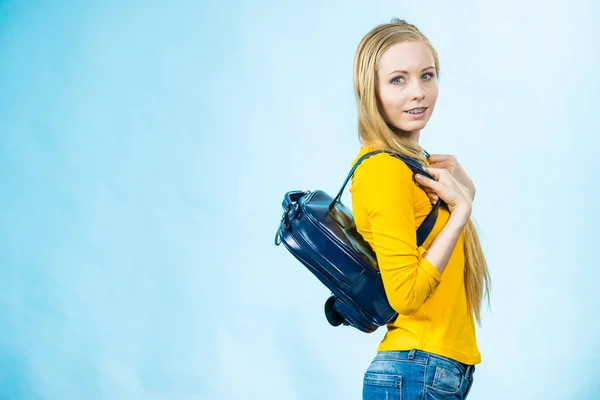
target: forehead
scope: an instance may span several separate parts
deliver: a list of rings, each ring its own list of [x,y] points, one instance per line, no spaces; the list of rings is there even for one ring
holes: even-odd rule
[[[388,73],[397,70],[404,70],[409,72],[414,71],[419,72],[424,68],[430,66],[434,66],[434,58],[427,44],[422,41],[408,42],[398,43],[391,46],[383,53],[379,61],[378,68],[382,73]]]

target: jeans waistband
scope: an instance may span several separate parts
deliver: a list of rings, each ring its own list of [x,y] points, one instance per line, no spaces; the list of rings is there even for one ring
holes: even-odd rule
[[[429,364],[432,358],[451,363],[457,367],[461,372],[467,376],[472,376],[475,370],[475,365],[471,365],[465,364],[453,359],[444,356],[414,349],[407,351],[382,351],[377,353],[375,360],[406,360],[423,364]]]

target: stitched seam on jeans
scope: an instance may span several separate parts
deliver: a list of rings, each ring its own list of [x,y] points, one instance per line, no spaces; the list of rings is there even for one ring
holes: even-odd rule
[[[426,384],[427,389],[428,389],[440,394],[449,396],[458,394],[461,390],[463,386],[466,375],[462,373],[461,374],[462,376],[457,390],[453,392],[447,391],[430,386]],[[436,366],[436,374],[434,375],[434,379],[433,383],[435,383],[435,380],[437,376],[437,368],[444,369]]]
[[[415,363],[419,364],[426,365],[427,361],[425,360],[421,360],[415,359],[411,360],[405,359],[389,356],[376,356],[374,360],[375,361],[395,361],[400,362]]]
[[[425,400],[425,389],[427,382],[426,378],[427,376],[427,372],[429,365],[429,355],[426,356],[426,361],[424,369],[423,382],[422,390],[421,395],[421,400]]]
[[[447,362],[454,364],[459,370],[462,374],[466,374],[468,367],[466,364],[462,364],[453,359],[452,359],[448,357],[443,357],[435,354],[431,354],[431,357]]]
[[[472,376],[468,381],[466,390],[465,391],[464,397],[465,399],[469,396],[468,395],[470,392],[473,382]]]
[[[390,387],[397,388],[401,388],[402,381],[402,377],[397,375],[384,374],[372,373],[366,373],[364,377],[364,383],[372,385]],[[392,379],[378,379],[377,376],[385,377],[389,377]]]

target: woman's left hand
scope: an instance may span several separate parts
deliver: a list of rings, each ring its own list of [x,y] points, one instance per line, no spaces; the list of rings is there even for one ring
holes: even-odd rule
[[[472,200],[474,199],[476,190],[472,181],[455,157],[451,155],[439,154],[431,154],[429,158],[430,167],[434,168],[445,169],[453,176],[465,194],[467,196]],[[429,196],[434,204],[438,198],[433,192],[427,191]]]

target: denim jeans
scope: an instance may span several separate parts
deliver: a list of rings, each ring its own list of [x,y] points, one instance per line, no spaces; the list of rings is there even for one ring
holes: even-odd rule
[[[466,399],[472,385],[475,366],[463,364],[452,359],[430,353],[417,350],[404,351],[378,352],[364,375],[363,388],[363,400],[459,400]]]

